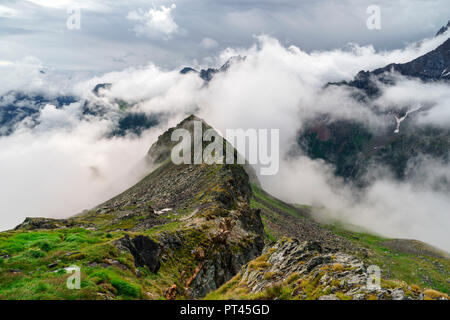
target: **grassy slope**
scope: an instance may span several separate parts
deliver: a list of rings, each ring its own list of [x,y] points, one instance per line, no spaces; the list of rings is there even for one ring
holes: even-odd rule
[[[116,299],[142,298],[157,298],[163,295],[164,289],[179,281],[180,269],[181,265],[187,269],[190,265],[195,266],[188,251],[192,247],[188,246],[176,253],[178,260],[170,259],[162,263],[161,269],[157,274],[153,274],[144,268],[138,268],[142,276],[137,277],[132,255],[118,251],[110,242],[122,237],[125,233],[121,231],[115,232],[92,231],[78,228],[71,228],[60,230],[32,231],[11,231],[0,234],[0,252],[12,256],[8,259],[0,259],[0,299],[89,299],[104,298],[112,293]],[[63,268],[72,265],[81,266],[81,290],[67,290],[65,283],[68,276]],[[153,228],[145,233],[155,236],[161,231],[170,229],[171,224]],[[200,235],[192,231],[190,236],[193,245],[203,240]],[[53,262],[58,265],[52,267]]]
[[[168,215],[166,224],[155,226],[143,233],[156,239],[161,232],[178,230],[192,240],[172,257],[163,262],[160,271],[156,274],[152,274],[143,268],[138,268],[142,276],[137,277],[132,256],[118,251],[111,242],[124,236],[124,231],[113,231],[118,226],[102,227],[95,231],[77,227],[53,230],[37,231],[18,230],[0,233],[0,299],[93,299],[114,293],[114,298],[121,299],[146,298],[162,298],[164,289],[175,283],[182,287],[182,272],[188,269],[193,269],[196,265],[190,251],[200,243],[209,241],[202,237],[203,233],[184,225],[180,218],[189,215],[188,211],[176,216]],[[449,276],[450,260],[431,256],[396,252],[383,244],[388,239],[364,233],[350,232],[337,225],[325,226],[335,234],[347,239],[354,244],[368,249],[369,255],[363,258],[367,263],[380,265],[384,277],[403,280],[411,284],[416,284],[424,288],[430,287],[446,293],[450,292]],[[283,213],[299,221],[308,221],[308,207],[297,208],[276,199],[257,187],[253,186],[254,197],[251,202],[252,207],[261,209],[261,214],[265,227],[268,242],[275,241],[282,237],[282,229],[272,221]],[[64,268],[73,264],[81,266],[82,276],[81,290],[67,290],[65,284],[67,276]]]
[[[184,274],[192,274],[198,263],[191,252],[200,246],[210,247],[211,239],[207,238],[208,223],[198,227],[187,226],[191,221],[185,218],[194,212],[195,205],[211,201],[210,194],[216,195],[219,191],[220,172],[224,172],[220,166],[208,166],[208,171],[199,183],[207,191],[192,195],[192,206],[164,214],[161,219],[165,221],[144,231],[135,231],[129,230],[146,216],[140,215],[116,222],[116,211],[99,215],[92,211],[73,218],[74,224],[81,223],[94,226],[95,230],[77,227],[47,230],[13,230],[0,233],[0,299],[102,299],[106,298],[123,299],[159,299],[164,297],[164,290],[174,284],[183,289],[186,280]],[[175,233],[184,238],[183,246],[161,261],[161,267],[156,275],[143,268],[139,268],[139,277],[131,255],[118,250],[112,243],[127,234],[132,235],[143,234],[157,241],[161,233]],[[64,268],[74,265],[81,266],[81,290],[70,290],[65,287],[68,276]],[[219,212],[213,208],[198,213],[212,220]],[[143,181],[155,179],[155,171],[148,176]],[[128,211],[137,211],[129,206]]]
[[[382,271],[382,276],[388,279],[396,279],[405,281],[411,284],[415,284],[423,288],[432,288],[448,294],[450,293],[450,260],[445,258],[426,254],[417,254],[405,252],[399,252],[388,247],[385,243],[393,239],[389,239],[366,233],[361,233],[350,231],[339,225],[323,225],[322,227],[329,230],[334,234],[348,240],[357,247],[368,249],[357,253],[359,259],[363,259],[365,263],[379,265]],[[279,239],[285,235],[277,224],[271,222],[278,218],[280,213],[273,208],[277,208],[294,217],[308,220],[307,217],[312,208],[305,206],[292,206],[277,199],[255,185],[252,185],[254,197],[251,202],[251,205],[262,210],[261,216],[264,223],[267,239],[273,242]],[[369,253],[366,255],[361,253],[365,251]]]
[[[289,204],[283,202],[277,199],[266,192],[258,186],[252,183],[252,189],[254,197],[251,200],[250,204],[252,208],[259,209],[261,210],[261,216],[264,226],[267,239],[270,242],[276,242],[283,234],[274,228],[273,219],[276,219],[280,211],[284,212],[289,215],[296,218],[303,219],[308,212],[308,208],[306,206],[304,209],[295,207]]]
[[[417,254],[390,249],[386,244],[390,239],[365,233],[352,232],[344,229],[343,226],[335,225],[325,226],[330,229],[335,233],[346,238],[350,241],[357,245],[368,249],[369,256],[359,256],[369,264],[374,264],[380,266],[384,277],[394,279],[399,279],[411,284],[416,284],[423,288],[432,288],[448,294],[450,293],[450,260],[443,257],[435,256],[431,254]]]

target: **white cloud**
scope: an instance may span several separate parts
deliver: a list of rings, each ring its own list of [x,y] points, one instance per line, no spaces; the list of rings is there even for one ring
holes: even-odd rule
[[[141,9],[129,12],[127,16],[127,20],[136,21],[140,23],[133,28],[138,36],[154,37],[159,36],[163,36],[168,38],[179,31],[179,27],[175,22],[172,16],[172,11],[176,9],[176,5],[172,4],[169,8],[163,5],[158,8],[153,8],[146,11]]]
[[[422,109],[428,109],[421,112],[417,118],[418,122],[424,124],[431,124],[446,127],[450,127],[450,91],[447,83],[424,83],[419,80],[400,79],[395,86],[388,86],[384,88],[382,96],[376,102],[381,106],[402,108],[408,106],[422,107]]]
[[[27,88],[27,90],[34,91],[42,88],[44,75],[40,73],[42,66],[41,62],[37,59],[33,57],[27,57],[18,61],[1,61],[0,66],[0,70],[4,76],[0,80],[0,94],[3,94],[11,90],[22,88]]]
[[[217,48],[219,45],[219,44],[216,40],[206,37],[207,38],[203,38],[200,44],[204,49],[209,50]]]
[[[39,216],[60,218],[71,216],[85,209],[89,209],[121,192],[141,178],[147,171],[143,159],[150,145],[157,138],[156,131],[148,131],[139,139],[125,137],[109,139],[105,134],[109,132],[112,123],[108,120],[80,121],[77,114],[81,105],[75,104],[68,108],[58,109],[49,105],[42,110],[38,127],[33,130],[21,128],[13,135],[0,138],[0,176],[1,230],[12,228],[21,222],[28,216]]]
[[[71,89],[79,77],[69,77],[65,72],[61,73],[54,70],[45,68],[45,67],[39,59],[31,56],[26,56],[25,58],[13,61],[5,60],[0,60],[0,73],[3,75],[0,79],[0,96],[10,91],[17,90],[32,93],[37,93],[41,92],[50,96],[70,94]]]
[[[18,15],[18,11],[14,9],[7,6],[1,5],[0,6],[0,17],[3,18],[10,18],[17,17]]]

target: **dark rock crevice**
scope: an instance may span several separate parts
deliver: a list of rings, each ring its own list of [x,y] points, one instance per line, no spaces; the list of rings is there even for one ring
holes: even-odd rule
[[[129,235],[125,235],[125,237],[117,241],[116,245],[119,249],[130,252],[134,258],[134,262],[136,267],[147,267],[152,273],[157,273],[161,265],[160,260],[161,249],[158,243],[145,236],[140,235],[130,239]]]

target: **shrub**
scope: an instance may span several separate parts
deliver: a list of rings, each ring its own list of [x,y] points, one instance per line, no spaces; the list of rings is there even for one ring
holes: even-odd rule
[[[275,274],[274,272],[266,272],[264,275],[264,280],[269,280],[273,278],[274,278]]]
[[[344,266],[342,264],[338,263],[334,263],[332,266],[332,271],[336,272],[340,272],[344,270]]]
[[[39,250],[29,250],[27,254],[33,258],[41,258],[45,256],[45,253]]]
[[[135,298],[139,297],[140,291],[140,287],[125,280],[113,272],[109,270],[102,270],[95,272],[90,276],[92,281],[97,284],[106,283],[107,285],[108,281],[112,286],[112,287],[116,289],[118,294],[123,296]]]
[[[117,289],[119,295],[121,295],[135,298],[139,296],[140,291],[139,287],[126,281],[121,279],[116,278],[111,280],[111,283],[113,287]]]
[[[287,279],[287,283],[290,284],[294,282],[300,278],[300,275],[298,273],[294,273],[290,275]]]
[[[38,243],[38,247],[43,251],[48,252],[53,249],[53,247],[49,242],[43,241]]]
[[[421,290],[419,286],[414,284],[412,284],[410,285],[411,291],[413,291],[415,293],[420,293]]]
[[[445,294],[435,290],[431,289],[427,289],[423,291],[423,294],[428,297],[433,299],[446,298],[447,298],[448,300],[449,296]]]
[[[39,283],[34,290],[35,293],[40,293],[44,292],[49,291],[50,287],[51,286],[45,283]]]

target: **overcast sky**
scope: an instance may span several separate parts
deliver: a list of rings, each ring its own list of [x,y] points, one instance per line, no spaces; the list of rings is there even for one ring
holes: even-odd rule
[[[39,59],[45,68],[94,72],[104,72],[153,62],[166,68],[174,68],[184,65],[208,65],[209,58],[228,47],[247,47],[255,42],[254,36],[264,34],[272,35],[285,45],[293,44],[306,51],[343,48],[352,41],[362,45],[373,44],[377,50],[403,48],[406,44],[431,36],[450,19],[450,2],[446,0],[320,0],[248,0],[244,1],[228,0],[182,0],[160,1],[132,0],[125,1],[103,0],[1,0],[0,5],[0,64],[32,57]],[[366,25],[369,15],[366,11],[369,5],[378,5],[381,10],[381,30],[369,30]],[[68,10],[73,9],[76,4],[81,8],[81,29],[67,29]]]

